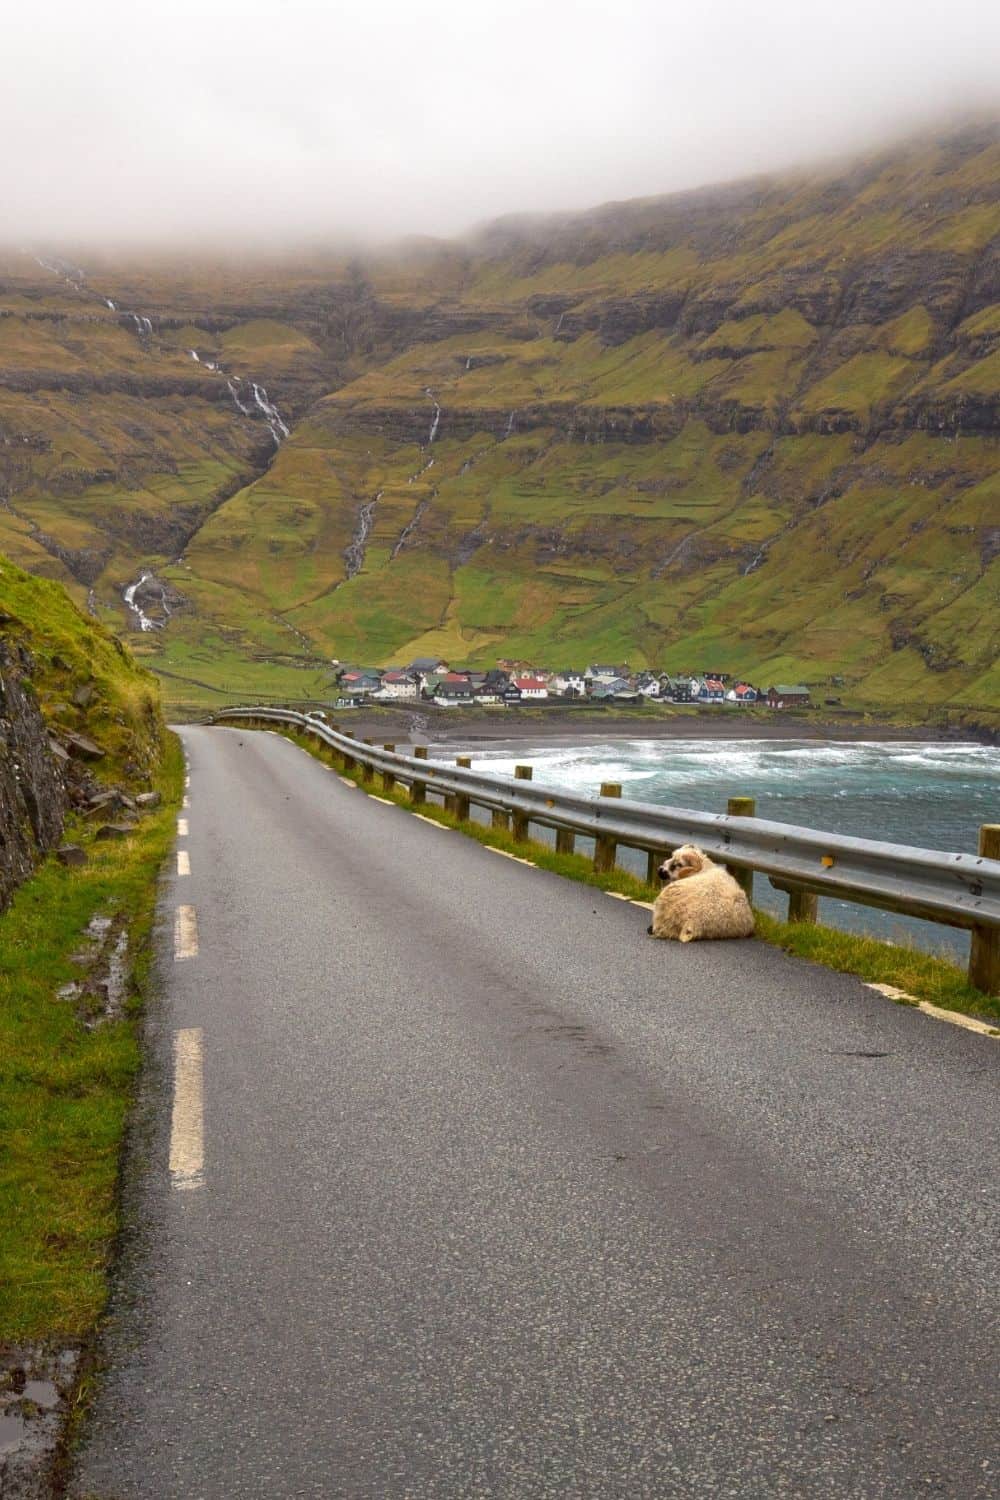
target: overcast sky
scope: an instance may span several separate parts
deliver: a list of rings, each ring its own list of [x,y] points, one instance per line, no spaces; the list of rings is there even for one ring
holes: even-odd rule
[[[893,133],[957,107],[1000,108],[1000,0],[824,0],[503,0],[111,0],[8,6],[3,25],[0,107],[4,163],[3,207],[7,238],[245,238],[249,233],[285,241],[313,233],[455,233],[484,218],[510,211],[582,207],[612,198],[658,193],[786,165]]]

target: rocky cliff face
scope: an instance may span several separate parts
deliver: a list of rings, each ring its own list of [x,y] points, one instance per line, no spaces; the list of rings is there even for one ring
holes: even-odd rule
[[[28,650],[0,641],[0,911],[6,906],[17,886],[32,873],[40,857],[55,847],[60,839],[66,807],[66,791],[50,744],[47,727],[32,688],[34,662]]]

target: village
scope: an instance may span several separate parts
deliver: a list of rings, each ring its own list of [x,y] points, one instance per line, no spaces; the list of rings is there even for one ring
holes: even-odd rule
[[[801,684],[771,684],[766,690],[718,671],[673,674],[654,670],[631,671],[628,665],[592,663],[584,670],[552,670],[509,660],[500,660],[494,668],[483,670],[458,668],[437,657],[417,658],[407,666],[377,669],[338,665],[336,709],[359,707],[374,703],[419,701],[447,708],[476,706],[505,707],[578,704],[584,701],[612,706],[637,706],[647,703],[707,705],[763,706],[778,709],[811,707],[810,688]]]

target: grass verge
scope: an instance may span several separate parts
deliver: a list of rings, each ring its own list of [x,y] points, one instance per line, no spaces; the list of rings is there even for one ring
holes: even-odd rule
[[[117,1181],[122,1140],[140,1058],[136,1022],[150,983],[151,944],[158,872],[173,839],[183,780],[183,761],[179,741],[170,734],[155,782],[163,801],[124,841],[87,844],[88,864],[69,870],[50,857],[18,892],[0,922],[0,1128],[5,1148],[0,1173],[0,1283],[6,1288],[0,1307],[0,1343],[80,1340],[92,1328],[105,1303],[107,1270],[117,1223]],[[92,916],[112,915],[128,924],[131,971],[124,1017],[89,1026],[72,1000],[58,999],[57,989],[82,975],[73,955]],[[83,843],[83,827],[70,825],[66,832]]]
[[[961,968],[940,957],[906,945],[889,944],[878,939],[812,923],[788,923],[756,908],[756,937],[791,954],[855,976],[867,982],[892,985],[921,1001],[1000,1025],[1000,997],[990,997],[972,986]],[[518,842],[507,832],[460,819],[439,806],[428,802],[418,810],[431,820],[464,833],[484,845],[496,848],[576,881],[641,902],[652,902],[660,890],[621,869],[598,874],[587,856],[561,854],[536,841]],[[378,782],[366,783],[358,772],[337,773],[409,810],[413,809],[406,791],[383,791]],[[335,765],[332,753],[308,737],[290,730],[278,731],[326,765]]]

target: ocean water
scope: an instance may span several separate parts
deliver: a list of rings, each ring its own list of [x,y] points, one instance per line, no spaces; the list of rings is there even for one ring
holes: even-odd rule
[[[597,794],[602,781],[621,783],[624,798],[723,813],[729,796],[755,796],[759,817],[830,831],[948,851],[975,852],[980,824],[1000,821],[1000,750],[972,743],[902,742],[822,742],[795,740],[639,740],[567,744],[469,747],[475,769],[512,777],[516,763],[532,764],[535,781],[578,794]],[[823,899],[820,904],[820,919],[832,925],[963,956],[969,947],[966,933],[843,902]],[[786,900],[758,875],[754,895],[760,905],[781,915]],[[621,864],[644,870],[644,857],[621,850]]]

